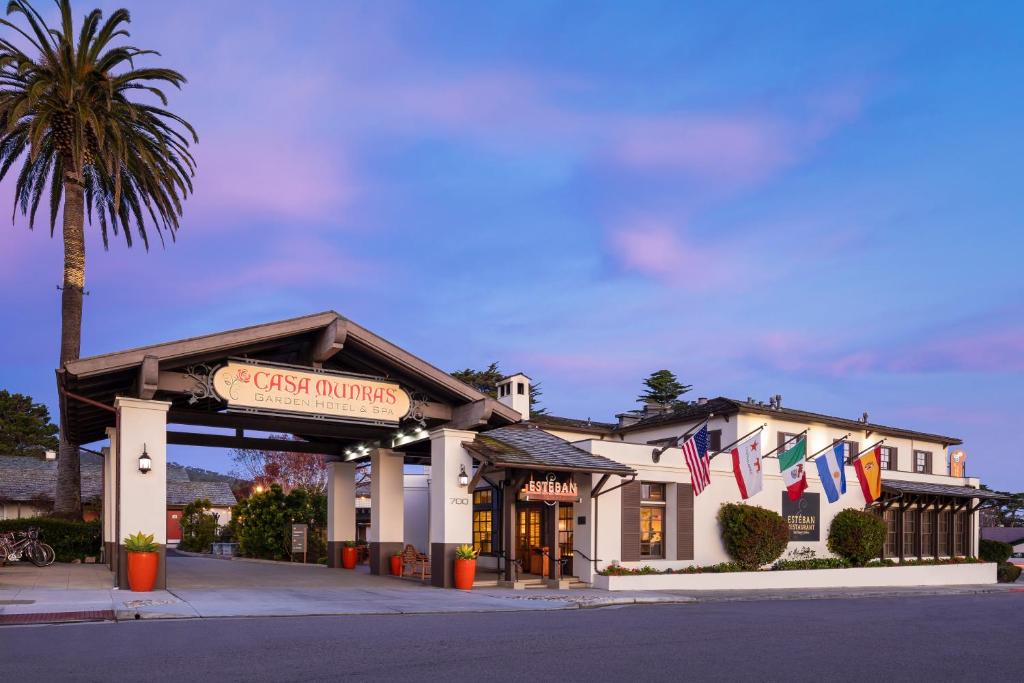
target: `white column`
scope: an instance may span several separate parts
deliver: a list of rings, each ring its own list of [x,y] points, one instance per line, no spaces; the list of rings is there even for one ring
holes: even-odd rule
[[[440,429],[430,433],[431,447],[430,512],[431,563],[432,585],[450,588],[453,584],[454,553],[457,546],[472,543],[472,498],[470,492],[457,481],[462,470],[471,477],[473,470],[473,460],[462,444],[476,438],[476,432],[448,429]]]
[[[369,554],[371,574],[389,574],[389,557],[396,552],[401,552],[404,535],[404,459],[402,455],[386,449],[376,449],[371,454],[371,523],[369,535]]]
[[[166,472],[167,468],[166,437],[166,415],[171,404],[167,402],[118,397],[115,401],[118,425],[117,436],[116,496],[117,504],[115,530],[119,553],[117,574],[119,587],[127,588],[126,553],[120,552],[125,536],[139,532],[152,535],[160,547],[160,559],[156,589],[166,588],[164,553],[166,541]],[[139,458],[145,449],[151,460],[151,470],[145,474],[139,470]]]
[[[328,504],[327,516],[328,520],[328,567],[341,568],[341,548],[344,541],[354,541],[356,537],[355,482],[356,465],[352,462],[329,462],[328,467],[328,484],[327,488]]]
[[[102,450],[104,458],[103,463],[103,492],[102,499],[104,558],[108,568],[114,571],[117,546],[119,542],[116,532],[116,498],[117,486],[116,482],[117,470],[117,429],[112,427],[106,429],[106,434],[110,444]]]

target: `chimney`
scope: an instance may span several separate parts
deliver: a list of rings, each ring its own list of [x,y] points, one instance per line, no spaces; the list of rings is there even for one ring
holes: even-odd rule
[[[629,411],[615,415],[618,420],[618,428],[623,428],[635,424],[640,421],[642,414],[638,411]]]
[[[777,409],[781,409],[782,407],[782,403],[783,395],[779,394],[774,395],[775,403]]]
[[[708,400],[706,397],[699,397],[697,400],[697,405],[698,405],[702,406],[707,404]]]
[[[519,412],[523,421],[528,421],[530,417],[530,378],[521,372],[506,377],[497,383],[498,398],[499,402]]]
[[[672,406],[659,403],[655,401],[647,401],[644,406],[643,411],[645,417],[665,414],[672,411]]]
[[[45,460],[49,461],[53,461],[57,459],[57,455],[56,451],[52,450],[45,450]]]

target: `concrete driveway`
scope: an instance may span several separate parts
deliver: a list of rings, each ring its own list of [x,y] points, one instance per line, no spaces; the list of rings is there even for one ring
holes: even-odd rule
[[[281,588],[290,589],[351,589],[382,588],[412,590],[423,588],[422,584],[414,580],[394,577],[370,575],[368,565],[359,565],[356,570],[332,569],[322,565],[246,560],[240,559],[229,560],[210,557],[197,557],[168,551],[166,560],[168,589],[174,591],[180,590]]]

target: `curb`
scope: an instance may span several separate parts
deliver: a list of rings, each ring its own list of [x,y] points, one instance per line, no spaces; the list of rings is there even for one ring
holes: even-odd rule
[[[327,568],[326,564],[312,563],[304,563],[239,557],[233,556],[215,555],[207,553],[198,553],[179,550],[175,548],[172,552],[183,556],[207,559],[263,564],[279,565],[287,565],[296,567],[317,568]]]

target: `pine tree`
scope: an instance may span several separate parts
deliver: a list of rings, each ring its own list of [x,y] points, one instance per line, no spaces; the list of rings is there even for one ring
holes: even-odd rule
[[[639,403],[655,403],[662,406],[675,406],[679,404],[679,397],[692,389],[692,385],[685,385],[679,382],[675,374],[665,368],[652,373],[644,382],[646,389],[637,399]]]
[[[52,423],[48,409],[45,405],[33,402],[32,398],[26,395],[0,390],[0,454],[22,456],[40,454],[47,449],[56,450],[58,446],[58,427]]]

